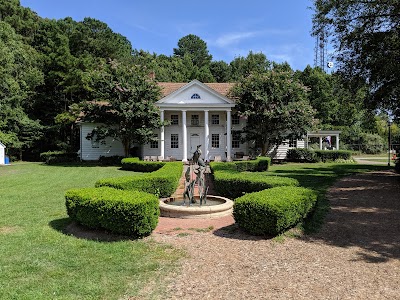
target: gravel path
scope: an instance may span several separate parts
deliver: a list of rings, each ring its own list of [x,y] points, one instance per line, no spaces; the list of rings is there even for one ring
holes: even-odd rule
[[[189,257],[182,259],[182,264],[178,274],[172,274],[167,278],[168,288],[162,299],[400,299],[400,175],[389,171],[360,174],[342,179],[333,186],[328,193],[332,208],[321,231],[317,234],[304,237],[277,239],[262,239],[245,234],[236,228],[228,218],[225,226],[218,226],[211,231],[201,232],[194,230],[182,232],[178,230],[165,232],[160,228],[152,235],[155,240],[168,243],[187,250]],[[207,225],[192,223],[191,227],[196,228]]]

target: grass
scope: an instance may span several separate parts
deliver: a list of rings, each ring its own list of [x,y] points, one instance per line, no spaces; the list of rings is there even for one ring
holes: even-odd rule
[[[185,254],[167,245],[158,244],[149,239],[136,241],[120,238],[113,241],[92,240],[65,234],[65,229],[71,222],[66,214],[64,194],[67,189],[81,187],[92,187],[97,180],[108,177],[126,176],[126,172],[114,167],[84,166],[79,165],[49,166],[36,163],[17,163],[10,166],[0,167],[0,299],[126,299],[130,298],[143,299],[162,298],[164,277],[175,268],[178,259]],[[315,211],[301,226],[305,233],[318,231],[330,206],[325,195],[328,188],[341,177],[361,172],[388,169],[384,166],[352,164],[322,164],[291,164],[273,165],[266,174],[273,176],[285,176],[297,179],[302,186],[318,191],[319,197]],[[146,290],[145,295],[140,291],[149,283],[152,288]],[[275,238],[278,243],[283,239],[286,235]],[[177,236],[186,236],[190,233],[181,233]],[[209,231],[212,227],[201,230]]]
[[[375,165],[351,164],[319,163],[306,164],[298,163],[287,163],[289,164],[275,165],[271,166],[268,172],[268,175],[273,176],[282,176],[294,178],[298,180],[301,186],[315,190],[318,194],[318,200],[314,212],[306,219],[304,223],[299,225],[299,227],[305,234],[316,232],[319,230],[330,207],[329,202],[326,197],[326,193],[329,187],[333,185],[337,180],[343,177],[358,173],[380,170],[385,170],[389,168],[387,166]]]
[[[148,282],[158,281],[174,268],[182,253],[166,245],[157,244],[150,239],[134,241],[122,237],[113,242],[81,238],[63,233],[65,229],[71,222],[66,214],[64,194],[69,188],[92,187],[97,180],[106,177],[126,176],[126,172],[120,171],[118,167],[78,166],[49,166],[36,163],[17,163],[10,166],[0,167],[0,299],[120,299],[126,297],[137,297]],[[163,293],[161,288],[146,296],[150,299]]]

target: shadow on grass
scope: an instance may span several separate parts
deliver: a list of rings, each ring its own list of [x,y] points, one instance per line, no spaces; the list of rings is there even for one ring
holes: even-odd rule
[[[57,231],[69,236],[73,236],[77,238],[82,239],[101,242],[116,242],[121,241],[134,240],[127,236],[119,235],[108,232],[104,230],[96,229],[91,229],[77,223],[73,221],[68,217],[66,218],[53,220],[49,222],[49,226]]]

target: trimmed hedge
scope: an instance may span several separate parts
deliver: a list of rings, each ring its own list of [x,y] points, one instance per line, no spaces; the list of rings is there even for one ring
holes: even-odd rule
[[[239,227],[252,234],[257,235],[276,235],[294,226],[304,219],[313,208],[317,200],[317,193],[307,188],[297,187],[277,187],[270,189],[245,195],[235,200],[233,208],[233,214],[235,221]]]
[[[240,197],[247,193],[257,192],[266,189],[283,186],[298,186],[299,182],[295,179],[281,176],[271,176],[264,173],[239,172],[223,171],[214,171],[214,188],[218,195],[233,199]]]
[[[346,160],[350,160],[352,155],[352,151],[342,150],[313,150],[301,148],[295,148],[287,150],[287,160],[294,162],[318,162],[322,161],[323,162],[334,161],[338,159]]]
[[[329,161],[333,161],[337,159],[340,159],[347,160],[351,159],[352,152],[347,150],[315,150],[315,153],[320,161],[325,162]]]
[[[112,166],[120,166],[121,164],[121,160],[125,157],[123,156],[113,155],[115,156],[100,156],[99,158],[99,162],[101,165]]]
[[[74,162],[78,161],[78,157],[77,153],[73,152],[57,151],[50,151],[48,152],[44,152],[40,154],[40,159],[44,162],[49,165],[59,163]]]
[[[159,214],[159,201],[156,196],[146,193],[138,191],[124,191],[106,187],[100,188],[90,188],[76,189],[67,191],[65,195],[67,212],[71,219],[76,221],[81,224],[91,228],[97,229],[101,228],[116,233],[130,236],[135,238],[139,238],[150,235],[157,225]]]
[[[243,194],[248,193],[257,192],[262,190],[280,186],[298,186],[299,182],[295,179],[278,176],[270,176],[266,173],[254,172],[241,172],[243,169],[251,171],[259,171],[263,169],[268,169],[271,159],[262,157],[250,162],[254,163],[246,165],[247,161],[233,162],[228,163],[220,162],[214,162],[210,163],[214,179],[214,188],[218,195],[219,195],[233,199],[243,196]]]
[[[286,159],[289,161],[294,162],[317,162],[318,160],[316,153],[312,150],[304,148],[294,148],[288,150]]]
[[[126,158],[122,159],[121,163],[122,165],[122,169],[125,170],[139,172],[152,172],[156,171],[161,168],[165,165],[165,162],[158,162],[142,161],[138,159],[140,158],[135,157],[133,158]]]
[[[400,158],[397,158],[395,162],[395,167],[394,168],[397,173],[400,173]]]
[[[244,161],[224,162],[212,162],[210,163],[210,167],[214,170],[228,170],[241,172],[245,171],[256,172],[260,172],[267,171],[269,168],[271,164],[271,158],[267,157],[258,157],[257,159],[253,160]]]
[[[164,164],[164,166],[158,170],[154,172],[142,175],[131,176],[127,176],[116,178],[108,178],[97,181],[95,185],[97,187],[105,186],[123,190],[138,190],[162,197],[169,197],[176,189],[179,183],[179,180],[182,174],[183,168],[182,162],[169,162]]]
[[[235,164],[237,171],[242,172],[242,171],[259,172],[266,171],[268,170],[271,163],[271,158],[267,157],[259,157],[255,160],[239,161],[234,161],[233,164]]]

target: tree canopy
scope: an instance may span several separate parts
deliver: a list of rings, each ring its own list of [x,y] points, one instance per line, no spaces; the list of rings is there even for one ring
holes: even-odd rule
[[[107,63],[101,64],[99,68],[93,71],[92,78],[94,101],[86,103],[84,120],[101,123],[104,124],[97,128],[96,135],[96,140],[103,140],[107,137],[112,137],[121,141],[124,146],[125,156],[129,156],[130,145],[147,143],[153,139],[153,130],[160,128],[162,124],[160,120],[158,108],[155,106],[155,102],[159,99],[160,91],[156,83],[148,78],[147,72],[140,67],[136,66],[128,66],[112,60]]]
[[[272,146],[281,144],[283,140],[291,137],[296,138],[300,138],[312,127],[315,113],[307,98],[307,88],[298,80],[294,76],[293,72],[269,70],[263,73],[255,73],[243,78],[231,91],[231,96],[237,98],[236,107],[238,114],[248,119],[243,130],[245,140],[250,141],[255,141],[255,146],[261,148],[261,154],[265,156]]]
[[[396,115],[400,116],[399,102],[400,88],[400,38],[399,34],[400,22],[400,0],[365,1],[361,0],[345,0],[341,1],[331,0],[314,0],[315,14],[313,18],[313,31],[315,35],[322,34],[328,37],[333,43],[335,50],[335,55],[339,65],[339,70],[345,78],[355,84],[359,83],[363,84],[368,83],[369,92],[365,102],[369,107],[389,109],[393,111]]]

